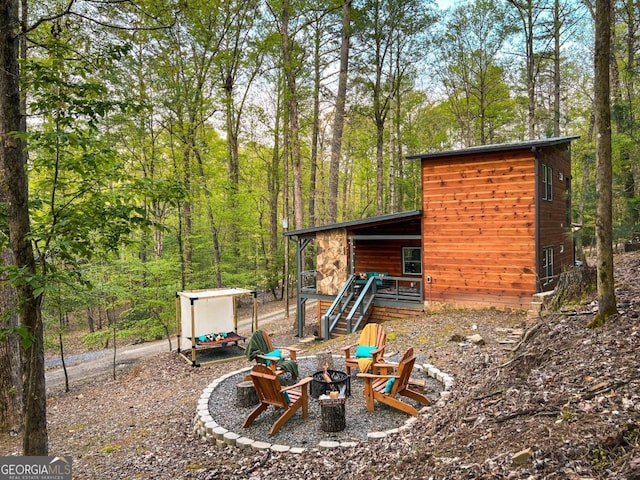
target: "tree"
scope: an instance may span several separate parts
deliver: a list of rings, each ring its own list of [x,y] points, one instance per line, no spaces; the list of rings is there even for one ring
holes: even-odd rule
[[[535,42],[537,29],[543,21],[543,17],[545,13],[544,0],[506,0],[514,6],[520,18],[522,25],[522,31],[524,36],[525,58],[525,74],[527,90],[527,134],[529,139],[536,139],[536,93],[540,64]]]
[[[410,68],[422,58],[422,51],[417,44],[424,39],[428,27],[432,20],[429,14],[429,4],[423,0],[365,0],[357,9],[356,36],[358,40],[357,82],[363,94],[369,97],[369,106],[362,112],[373,120],[375,126],[376,190],[376,214],[382,214],[385,207],[384,191],[385,165],[384,159],[385,143],[385,132],[388,116],[393,105],[393,100],[399,91],[400,87],[409,75]],[[402,65],[401,71],[397,71],[394,65]]]
[[[18,332],[18,315],[14,307],[16,303],[16,291],[10,284],[6,269],[0,276],[0,310],[3,314],[0,320],[0,430],[5,431],[18,432],[21,428],[23,406],[22,401],[23,385],[20,364],[20,336]],[[8,266],[14,265],[12,250],[8,248],[3,248],[1,258],[3,269]]]
[[[459,6],[452,11],[441,36],[437,40],[439,60],[436,70],[441,79],[448,97],[448,103],[458,123],[460,134],[460,144],[469,147],[493,142],[504,139],[499,134],[512,122],[509,113],[513,108],[505,80],[506,74],[500,58],[501,49],[515,31],[505,8],[490,0],[479,0],[473,3]]]
[[[348,74],[349,57],[351,30],[351,10],[352,0],[343,0],[342,5],[342,27],[341,32],[340,55],[338,87],[335,99],[335,109],[332,133],[330,166],[329,171],[328,216],[327,220],[331,223],[337,221],[338,192],[340,164],[340,160],[342,152],[342,145],[344,124]]]
[[[31,231],[29,212],[29,193],[26,163],[26,146],[24,137],[19,135],[25,131],[21,113],[20,72],[18,64],[20,42],[26,32],[26,25],[21,27],[18,15],[18,1],[3,1],[0,7],[0,140],[0,187],[6,211],[10,244],[16,267],[12,280],[15,286],[17,310],[24,340],[21,345],[21,354],[23,381],[23,455],[48,455],[48,440],[46,420],[46,397],[44,367],[43,327],[41,313],[42,289],[36,269],[35,257],[29,236]]]
[[[596,145],[596,164],[597,174],[596,187],[598,194],[596,209],[597,284],[598,300],[598,316],[590,323],[595,326],[604,323],[607,318],[616,312],[616,302],[614,286],[613,248],[612,227],[612,165],[611,142],[610,81],[611,28],[611,5],[610,0],[596,0],[595,31],[594,72],[594,98]]]

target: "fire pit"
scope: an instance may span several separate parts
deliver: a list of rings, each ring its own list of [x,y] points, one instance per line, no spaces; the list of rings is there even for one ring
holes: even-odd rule
[[[326,371],[332,381],[329,382],[324,380],[323,376],[325,371],[321,371],[317,372],[312,375],[313,380],[310,385],[310,392],[312,397],[317,398],[321,395],[326,394],[331,391],[338,391],[343,396],[350,395],[350,377],[344,372],[330,369]]]

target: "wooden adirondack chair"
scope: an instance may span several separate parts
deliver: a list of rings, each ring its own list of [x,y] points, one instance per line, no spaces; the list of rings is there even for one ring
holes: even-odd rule
[[[345,357],[345,366],[347,374],[351,376],[351,368],[359,368],[361,372],[367,372],[376,363],[382,362],[386,341],[386,333],[383,327],[376,323],[368,323],[363,329],[361,333],[357,344],[354,344],[344,347]],[[371,356],[371,358],[358,356],[359,350],[366,349]]]
[[[251,371],[250,376],[254,384],[260,403],[247,417],[242,425],[245,428],[252,424],[255,419],[271,405],[278,409],[284,410],[280,416],[273,424],[270,430],[270,435],[275,434],[293,415],[298,409],[302,408],[302,418],[308,417],[308,385],[312,380],[311,376],[303,379],[294,385],[282,387],[276,374],[268,367],[259,363]]]
[[[417,401],[425,405],[431,405],[430,400],[424,395],[410,388],[409,381],[416,358],[413,351],[413,348],[409,348],[405,353],[399,363],[395,374],[385,375],[379,374],[359,373],[358,376],[364,379],[364,394],[366,398],[367,411],[374,411],[374,401],[376,400],[414,416],[418,413],[415,407],[396,398],[398,396],[404,396]],[[381,369],[393,367],[387,364],[376,365]],[[387,383],[392,379],[394,379],[391,386]]]
[[[278,375],[282,375],[288,372],[290,373],[294,382],[297,380],[297,353],[301,352],[301,349],[294,347],[274,347],[271,338],[267,332],[260,330],[256,330],[253,334],[245,348],[246,355],[251,360],[261,364],[267,365],[272,371]],[[277,357],[267,355],[277,350],[288,352],[288,358],[282,363],[283,356]]]

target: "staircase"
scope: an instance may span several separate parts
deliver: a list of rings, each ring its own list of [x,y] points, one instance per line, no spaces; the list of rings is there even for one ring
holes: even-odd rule
[[[338,321],[333,329],[331,330],[330,335],[331,338],[336,338],[347,335],[347,334],[352,332],[348,332],[347,317],[343,315]],[[357,330],[363,328],[367,324],[373,308],[369,308],[364,314],[361,318],[356,318],[355,321],[357,321],[358,326]],[[353,299],[347,307],[346,311],[351,312],[353,311],[356,300]],[[357,317],[357,313],[353,316]],[[355,323],[353,320],[351,324]]]
[[[332,304],[322,317],[322,337],[326,340],[346,335],[355,331],[363,327],[367,322],[371,314],[373,303],[376,293],[376,277],[371,277],[364,286],[360,288],[356,287],[355,280],[355,276],[351,276],[347,281]]]

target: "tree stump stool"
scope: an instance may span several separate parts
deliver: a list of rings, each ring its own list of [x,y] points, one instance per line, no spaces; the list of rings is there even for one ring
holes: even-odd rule
[[[252,381],[243,381],[238,383],[236,389],[236,405],[239,407],[247,407],[258,404],[259,400],[256,392],[255,387]]]
[[[324,370],[326,364],[328,369],[333,369],[333,354],[329,351],[320,351],[316,353],[317,365],[317,370],[319,371]]]
[[[321,409],[321,427],[324,432],[336,432],[344,430],[346,426],[345,409],[345,398],[339,398],[335,399],[324,399],[319,401]]]

